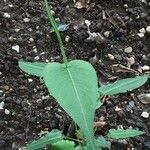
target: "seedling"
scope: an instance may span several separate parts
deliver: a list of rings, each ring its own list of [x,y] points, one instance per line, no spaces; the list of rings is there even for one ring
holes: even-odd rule
[[[41,136],[38,140],[34,141],[25,148],[28,150],[34,150],[42,148],[46,146],[46,145],[50,145],[52,150],[99,150],[102,148],[112,146],[108,139],[119,139],[132,137],[140,135],[144,133],[144,132],[132,129],[125,130],[121,129],[116,130],[114,129],[110,129],[106,139],[102,136],[97,138],[94,136],[93,127],[94,117],[96,108],[98,103],[100,107],[102,102],[98,99],[102,96],[106,95],[110,95],[127,92],[139,87],[144,84],[147,80],[149,76],[139,76],[134,78],[130,78],[118,81],[112,84],[106,85],[102,85],[99,89],[97,79],[96,72],[92,66],[92,65],[85,61],[81,60],[76,60],[68,61],[66,56],[65,51],[62,40],[55,21],[52,15],[51,15],[47,0],[44,0],[46,9],[48,16],[50,22],[55,32],[60,48],[63,59],[63,63],[61,64],[57,62],[47,63],[34,62],[34,63],[19,61],[19,67],[28,74],[37,76],[43,79],[50,93],[80,128],[80,130],[83,134],[82,140],[78,139],[72,139],[64,136],[61,132],[57,130],[53,130],[45,135]]]

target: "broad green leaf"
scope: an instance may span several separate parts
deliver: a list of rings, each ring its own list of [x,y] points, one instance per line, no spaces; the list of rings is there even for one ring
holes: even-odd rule
[[[51,148],[53,149],[51,150],[75,150],[74,145],[75,147],[75,143],[72,141],[66,140],[62,140],[57,142],[53,144],[52,144]]]
[[[128,91],[132,91],[132,90],[137,88],[141,86],[147,81],[148,77],[149,76],[143,75],[145,76],[138,76],[134,78],[130,78],[119,80],[111,84],[106,85],[102,85],[99,89],[100,95],[112,95],[120,93],[124,93]]]
[[[52,144],[59,141],[63,139],[63,136],[61,131],[57,130],[52,130],[52,131],[48,133],[45,135],[44,135],[38,139],[32,142],[31,144],[27,145],[27,146],[26,150],[35,150],[45,147],[47,145]]]
[[[42,77],[43,71],[47,64],[48,63],[41,63],[37,62],[31,63],[29,62],[19,61],[19,67],[25,72],[31,75],[33,75],[37,76]]]
[[[50,93],[59,103],[62,108],[69,114],[82,130],[90,146],[90,150],[96,150],[96,147],[94,142],[93,125],[95,110],[96,105],[99,94],[98,93],[98,89],[96,73],[93,67],[87,62],[80,60],[76,60],[69,62],[67,69],[64,64],[55,63],[51,63],[47,65],[44,71],[44,79],[46,86],[47,86]]]
[[[85,150],[85,148],[80,146],[80,145],[76,147],[75,146],[75,150]]]
[[[108,141],[102,136],[98,137],[95,141],[97,146],[103,148],[110,148],[111,144],[112,143]]]
[[[133,137],[138,136],[144,134],[144,132],[138,130],[132,129],[125,129],[127,130],[121,129],[110,129],[108,135],[107,136],[114,139],[120,139]]]

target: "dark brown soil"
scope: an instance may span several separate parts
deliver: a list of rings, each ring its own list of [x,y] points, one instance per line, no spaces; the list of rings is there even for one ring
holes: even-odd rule
[[[20,148],[30,141],[37,137],[41,131],[50,131],[53,129],[61,129],[66,135],[70,124],[71,120],[48,93],[47,89],[39,79],[35,77],[27,75],[18,68],[18,60],[37,61],[38,58],[40,62],[50,61],[57,61],[62,62],[59,48],[54,35],[50,31],[42,0],[1,0],[0,3],[0,102],[4,101],[4,109],[0,109],[0,150],[16,150]],[[99,82],[105,83],[133,76],[136,74],[143,74],[146,72],[139,72],[141,66],[147,65],[150,66],[150,33],[145,32],[144,37],[138,37],[139,29],[150,26],[150,0],[91,0],[90,4],[88,9],[75,9],[73,0],[52,0],[48,3],[52,6],[55,13],[55,18],[59,18],[61,23],[70,23],[69,29],[61,33],[63,40],[67,36],[71,37],[68,43],[64,41],[67,55],[70,60],[75,59],[82,59],[91,62],[94,66],[97,72]],[[97,128],[96,135],[106,135],[109,129],[121,127],[126,128],[132,127],[146,132],[146,134],[142,136],[125,140],[114,141],[110,150],[146,150],[150,149],[150,118],[143,118],[140,114],[144,111],[150,112],[150,108],[148,104],[144,105],[137,99],[137,95],[150,92],[150,86],[148,81],[144,86],[129,93],[108,97],[100,109],[96,111],[95,121],[99,121],[102,117],[107,124],[102,128]],[[101,33],[104,39],[99,42],[88,40],[87,26],[85,24],[85,19],[91,22],[90,28],[91,32],[96,32]],[[127,66],[127,57],[134,57],[135,63],[131,66],[132,72],[119,68],[119,73],[112,71],[112,65],[119,64]],[[132,47],[132,52],[126,54],[124,50],[127,47]],[[14,45],[19,45],[19,52],[12,49]],[[112,54],[116,59],[112,60],[109,59],[108,54]],[[105,31],[110,31],[109,37],[104,36]],[[24,22],[24,18],[30,18],[29,22]],[[115,111],[116,106],[122,109],[119,111]],[[10,14],[10,18],[5,16],[5,13]],[[8,110],[11,113],[7,114]]]

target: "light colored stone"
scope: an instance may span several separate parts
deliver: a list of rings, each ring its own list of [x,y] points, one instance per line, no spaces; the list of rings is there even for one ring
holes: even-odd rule
[[[10,114],[10,111],[7,109],[5,109],[5,114],[8,115]]]
[[[4,104],[3,100],[0,104],[0,109],[4,109],[5,102]]]
[[[105,31],[104,34],[104,36],[108,38],[110,34],[110,31]]]
[[[6,14],[5,12],[3,16],[6,18],[10,18],[11,17],[9,13],[6,12]]]
[[[85,20],[86,27],[87,25],[89,27],[91,24],[92,23],[88,20]]]
[[[142,28],[138,31],[141,33],[145,34],[146,32],[145,28]]]
[[[144,36],[144,35],[145,34],[141,33],[136,34],[141,38],[145,37]]]
[[[124,52],[127,53],[131,53],[133,49],[131,48],[133,47],[128,47],[124,49]]]
[[[19,52],[19,45],[14,45],[16,46],[12,46],[12,49],[16,51],[18,54]]]
[[[29,18],[25,18],[22,20],[26,23],[30,21],[30,19]]]
[[[34,42],[34,39],[32,38],[29,39],[30,42]]]
[[[149,33],[150,33],[150,26],[147,26],[146,28],[146,32]]]
[[[39,56],[37,56],[33,58],[36,60],[39,60]]]
[[[142,112],[141,116],[145,118],[148,118],[149,117],[149,113],[145,111],[143,112]]]
[[[29,83],[33,82],[33,79],[29,78],[28,81]]]
[[[14,29],[15,32],[19,32],[21,30],[17,28],[18,29]]]
[[[114,60],[115,58],[112,54],[108,54],[108,58],[111,60]]]
[[[65,38],[65,41],[68,42],[70,41],[70,36],[67,35]]]
[[[11,8],[14,6],[11,4],[7,5]]]
[[[150,67],[146,65],[145,65],[142,67],[140,68],[144,71],[146,71],[150,70]]]
[[[127,66],[130,68],[134,63],[135,65],[135,61],[134,57],[129,57],[131,58],[127,58]]]

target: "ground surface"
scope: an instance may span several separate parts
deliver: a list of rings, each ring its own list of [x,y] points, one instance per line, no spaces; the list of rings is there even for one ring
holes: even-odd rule
[[[0,102],[4,101],[4,109],[0,109],[0,150],[15,150],[25,145],[25,143],[32,140],[37,137],[40,131],[44,131],[51,130],[55,128],[63,130],[66,135],[71,120],[64,112],[48,93],[46,89],[38,78],[26,75],[18,68],[18,60],[22,59],[30,61],[38,60],[44,62],[50,60],[61,62],[60,52],[54,35],[50,33],[50,30],[45,13],[42,0],[1,0],[0,3],[0,87]],[[150,5],[149,0],[144,1],[140,0],[92,0],[88,9],[81,10],[74,8],[74,2],[70,0],[51,0],[50,3],[55,13],[55,16],[60,23],[70,23],[69,29],[61,33],[63,38],[66,39],[65,48],[69,59],[82,59],[91,62],[96,69],[99,81],[105,83],[132,76],[143,73],[140,67],[144,65],[150,65],[150,34],[146,32],[144,35],[138,35],[139,29],[147,27],[150,23]],[[149,104],[144,105],[137,99],[137,95],[150,92],[150,87],[148,83],[136,90],[130,93],[113,96],[107,99],[101,108],[96,112],[95,121],[103,120],[107,124],[102,128],[97,128],[96,135],[106,135],[110,128],[116,128],[120,126],[127,128],[131,127],[139,129],[146,132],[145,135],[127,140],[114,141],[111,150],[129,149],[146,150],[150,149],[150,118],[143,118],[140,114],[144,111],[150,112]],[[97,32],[104,36],[95,41],[88,40],[87,26],[85,24],[85,19],[91,21],[90,28],[91,32]],[[112,67],[113,64],[119,64],[130,67],[130,64],[127,58],[136,59],[130,70]],[[132,47],[132,52],[127,53],[123,50],[128,47]],[[13,50],[12,46],[19,45],[19,51]],[[122,108],[118,111],[116,107]],[[66,36],[70,37],[69,42]],[[114,58],[109,54],[113,54]],[[31,20],[25,19],[23,18],[28,18]]]

